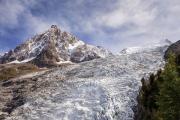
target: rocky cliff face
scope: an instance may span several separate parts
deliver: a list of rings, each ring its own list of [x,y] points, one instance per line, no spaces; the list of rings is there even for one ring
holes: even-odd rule
[[[169,53],[172,53],[176,55],[177,59],[177,63],[180,64],[180,40],[174,43],[169,46],[165,53],[165,57],[167,60]]]
[[[3,63],[9,63],[9,62],[13,63],[17,63],[32,62],[39,66],[53,65],[58,63],[61,62],[68,61],[77,62],[81,62],[90,60],[102,57],[105,57],[111,54],[109,51],[102,48],[90,45],[87,44],[80,40],[76,37],[67,32],[62,32],[56,25],[52,25],[50,29],[43,33],[35,36],[26,42],[18,46],[14,49],[10,51],[0,58],[0,62]]]

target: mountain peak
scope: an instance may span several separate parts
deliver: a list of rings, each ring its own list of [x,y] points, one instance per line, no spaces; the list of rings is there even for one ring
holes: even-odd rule
[[[51,28],[57,29],[58,28],[57,25],[51,25]]]
[[[50,65],[56,65],[56,63],[69,61],[78,63],[81,62],[90,60],[102,57],[105,57],[111,54],[109,51],[102,48],[90,45],[87,44],[80,40],[76,37],[65,31],[63,32],[56,26],[58,25],[51,25],[51,28],[47,31],[41,34],[37,35],[33,37],[29,40],[22,44],[18,46],[4,55],[0,58],[0,63],[4,64],[5,63],[14,63],[15,60],[18,63],[31,62],[41,67],[47,66]]]
[[[57,25],[51,25],[50,31],[55,32],[61,31],[60,30]]]

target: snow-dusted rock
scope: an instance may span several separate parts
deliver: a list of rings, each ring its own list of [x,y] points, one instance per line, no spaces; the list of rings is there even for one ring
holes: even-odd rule
[[[42,66],[50,63],[51,64],[62,61],[68,61],[72,60],[74,62],[79,62],[86,61],[102,57],[105,57],[112,53],[102,48],[97,47],[95,46],[89,45],[80,40],[76,37],[66,32],[62,32],[56,25],[52,25],[50,29],[43,33],[35,36],[30,39],[24,43],[18,46],[13,50],[11,50],[7,53],[0,59],[1,63],[7,63],[11,62],[16,63],[20,63],[25,61],[29,62],[31,61],[36,64]],[[37,60],[40,59],[39,61]]]
[[[112,54],[107,50],[106,50],[101,47],[96,47],[91,45],[83,44],[85,45],[81,45],[75,48],[74,47],[74,51],[73,49],[70,57],[72,62],[78,62],[78,63],[80,62],[92,60],[96,58],[106,58],[104,57],[108,56]]]

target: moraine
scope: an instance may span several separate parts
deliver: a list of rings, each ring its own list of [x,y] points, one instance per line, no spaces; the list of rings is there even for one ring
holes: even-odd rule
[[[112,55],[106,58],[102,58],[78,64],[71,65],[64,67],[60,68],[56,68],[52,70],[46,74],[40,76],[37,81],[40,85],[40,89],[38,89],[34,92],[30,93],[29,94],[26,99],[26,103],[13,111],[7,120],[133,120],[134,114],[133,109],[137,104],[136,97],[137,99],[138,92],[141,86],[141,78],[148,75],[149,73],[153,73],[163,67],[165,62],[163,58],[166,47],[152,47],[154,48],[149,48],[130,53],[129,54],[125,53],[116,56]]]

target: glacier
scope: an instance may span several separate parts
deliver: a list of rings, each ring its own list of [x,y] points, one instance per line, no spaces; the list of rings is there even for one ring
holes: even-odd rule
[[[137,52],[126,53],[117,55],[111,55],[106,58],[101,58],[77,64],[70,65],[52,69],[45,74],[38,76],[37,86],[40,86],[36,91],[28,94],[25,104],[15,109],[7,119],[8,120],[133,120],[134,114],[134,109],[137,105],[137,98],[139,90],[141,86],[141,77],[148,77],[150,73],[156,73],[156,71],[163,68],[165,63],[163,56],[167,46],[158,46],[150,48],[137,49]]]

